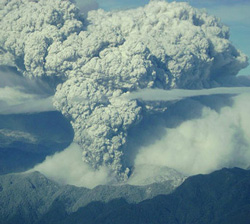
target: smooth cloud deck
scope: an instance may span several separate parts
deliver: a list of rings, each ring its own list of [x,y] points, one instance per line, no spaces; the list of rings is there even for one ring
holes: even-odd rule
[[[232,94],[232,95],[236,94],[236,95],[250,92],[250,87],[224,87],[220,88],[216,88],[206,89],[197,90],[177,89],[168,90],[156,89],[145,89],[127,94],[125,94],[125,98],[130,100],[135,99],[140,99],[146,101],[177,101],[186,98],[200,96],[205,96],[221,94]]]

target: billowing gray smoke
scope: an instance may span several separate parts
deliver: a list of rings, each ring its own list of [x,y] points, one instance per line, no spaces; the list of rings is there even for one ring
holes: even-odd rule
[[[2,0],[0,4],[0,20],[1,25],[0,36],[0,60],[2,65],[14,66],[26,76],[32,78],[37,78],[47,81],[53,86],[57,86],[54,98],[54,106],[70,119],[75,133],[74,141],[78,143],[82,149],[82,154],[85,161],[95,168],[105,165],[115,172],[120,179],[126,179],[129,171],[124,155],[128,130],[140,122],[145,113],[157,111],[166,109],[164,103],[147,106],[145,102],[127,99],[121,95],[145,88],[171,89],[176,88],[204,88],[220,86],[216,81],[219,77],[236,75],[238,71],[247,66],[247,57],[232,46],[229,40],[229,30],[216,18],[208,15],[204,12],[195,9],[185,3],[168,3],[164,1],[151,1],[146,7],[124,11],[106,12],[102,10],[91,11],[85,20],[74,5],[67,0]]]

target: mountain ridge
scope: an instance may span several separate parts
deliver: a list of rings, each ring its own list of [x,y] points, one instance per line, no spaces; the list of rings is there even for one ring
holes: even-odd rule
[[[3,223],[16,223],[16,215],[23,218],[20,220],[25,220],[25,224],[29,219],[33,224],[47,213],[55,202],[63,204],[66,213],[70,214],[77,211],[81,207],[85,206],[94,201],[101,201],[105,203],[117,198],[125,198],[130,203],[137,203],[146,199],[151,198],[159,194],[167,194],[173,191],[174,187],[174,180],[167,181],[160,183],[155,183],[144,186],[122,185],[118,186],[100,185],[92,189],[90,189],[83,187],[78,187],[70,185],[63,185],[47,178],[42,174],[37,171],[29,173],[15,174],[0,175],[0,220],[4,220]],[[15,221],[12,222],[13,217]]]
[[[226,169],[227,168],[205,175],[198,175],[187,178],[180,186],[164,195],[158,191],[158,196],[146,198],[139,200],[138,197],[142,194],[146,187],[131,186],[127,185],[119,186],[99,186],[91,190],[90,189],[67,186],[62,186],[52,181],[50,181],[38,172],[29,174],[25,174],[28,181],[24,184],[32,196],[32,190],[38,191],[35,181],[29,182],[31,179],[38,180],[43,184],[50,183],[48,188],[41,187],[48,190],[46,194],[48,198],[54,198],[47,205],[46,209],[42,213],[38,214],[38,210],[33,210],[28,203],[29,213],[22,213],[17,209],[15,214],[13,209],[6,209],[10,214],[5,215],[3,211],[3,193],[6,189],[6,181],[12,181],[10,185],[15,186],[16,183],[21,183],[17,175],[10,175],[0,176],[0,196],[1,210],[0,223],[9,224],[18,224],[20,219],[24,223],[43,223],[47,224],[68,223],[82,223],[86,224],[95,223],[137,223],[155,223],[159,224],[164,223],[211,223],[215,224],[224,223],[236,223],[235,220],[238,220],[240,224],[249,223],[250,213],[250,170],[245,170],[238,168]],[[73,206],[76,201],[79,200],[79,195],[84,195],[85,191],[85,201],[84,197]],[[22,194],[20,197],[27,200],[28,194]],[[17,200],[12,199],[15,205],[17,204]],[[91,200],[87,204],[88,196]],[[13,179],[17,177],[17,182]],[[163,188],[165,183],[161,183]],[[117,188],[117,193],[113,190]],[[129,194],[133,200],[129,199]],[[137,198],[132,198],[136,195]]]

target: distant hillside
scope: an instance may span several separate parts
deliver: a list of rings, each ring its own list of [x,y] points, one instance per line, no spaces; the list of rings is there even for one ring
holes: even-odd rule
[[[144,200],[155,195],[171,192],[171,184],[167,182],[159,184],[154,184],[150,186],[138,187],[126,185],[120,186],[98,186],[92,190],[84,188],[78,188],[71,186],[61,186],[47,179],[42,175],[36,172],[28,175],[8,175],[0,177],[0,224],[27,224],[31,223],[42,224],[99,224],[113,223],[122,224],[159,224],[163,223],[184,224],[209,224],[248,224],[250,219],[250,171],[237,168],[231,169],[223,169],[208,175],[199,175],[188,178],[185,182],[172,193],[168,195],[161,195],[157,196],[152,199]]]
[[[20,174],[9,174],[0,176],[0,224],[21,224],[36,223],[40,220],[44,220],[45,217],[51,217],[47,214],[53,214],[58,205],[61,206],[59,210],[60,215],[54,217],[59,220],[66,215],[73,214],[80,208],[87,205],[92,202],[97,201],[106,203],[117,198],[122,198],[129,203],[138,203],[146,199],[152,198],[160,194],[169,194],[174,190],[176,181],[167,181],[160,183],[156,183],[144,186],[134,186],[130,185],[110,186],[106,185],[102,186],[98,186],[93,189],[81,188],[68,185],[61,185],[48,179],[37,171],[32,173]],[[44,221],[42,223],[53,222],[54,216],[52,219]],[[61,215],[60,211],[65,214],[65,215]]]
[[[190,177],[172,194],[164,196],[158,196],[153,199],[144,201],[138,204],[129,204],[124,199],[114,200],[106,204],[99,202],[94,202],[72,214],[68,216],[64,212],[63,205],[55,201],[48,214],[44,216],[40,223],[60,223],[66,224],[71,223],[78,224],[82,223],[86,224],[95,223],[106,224],[110,223],[125,224],[167,224],[165,223],[177,224],[246,224],[250,223],[250,171],[235,168],[233,169],[224,169],[213,173],[209,175],[201,175]]]

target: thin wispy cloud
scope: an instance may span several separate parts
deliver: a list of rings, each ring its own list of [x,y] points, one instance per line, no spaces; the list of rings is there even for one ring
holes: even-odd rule
[[[139,91],[126,94],[122,96],[128,99],[140,99],[146,101],[177,101],[186,98],[200,96],[204,96],[222,94],[236,94],[249,93],[250,91],[250,87],[230,87],[232,88],[226,87],[228,88],[218,88],[206,89],[196,90],[176,89],[171,90],[153,89],[144,89]]]
[[[8,69],[0,69],[0,80],[1,80],[0,84],[0,88],[8,87],[24,91],[24,92],[29,93],[43,95],[51,95],[53,94],[53,90],[49,87],[48,83],[43,82],[42,80],[36,79],[30,79],[23,76],[22,75],[15,72],[11,71]]]
[[[0,88],[0,101],[1,101],[7,105],[11,106],[14,105],[19,104],[26,101],[30,100],[35,97],[31,94],[25,93],[23,92],[19,89],[18,88],[4,87],[5,88]]]
[[[0,87],[0,114],[10,114],[31,113],[35,113],[49,111],[54,111],[55,109],[53,106],[51,92],[52,94],[52,90],[44,83],[27,79],[12,72],[8,71],[0,71],[0,76],[1,80]]]
[[[14,104],[8,105],[8,102],[10,101],[1,101],[1,97],[0,100],[0,114],[6,115],[9,114],[16,114],[33,113],[37,113],[51,111],[56,111],[56,110],[53,105],[53,97],[43,98],[38,98],[40,97],[29,95],[32,97],[25,101],[23,97],[21,101]],[[1,89],[0,91],[1,93]]]

